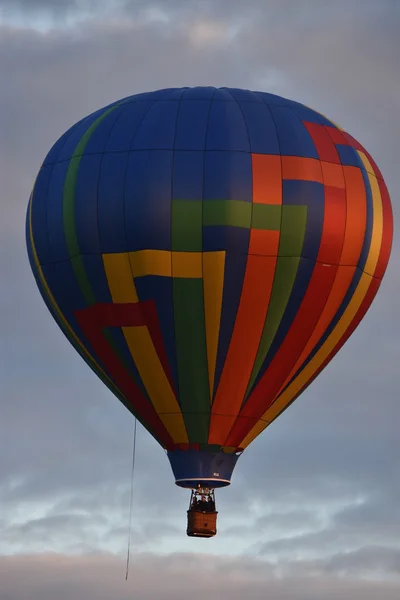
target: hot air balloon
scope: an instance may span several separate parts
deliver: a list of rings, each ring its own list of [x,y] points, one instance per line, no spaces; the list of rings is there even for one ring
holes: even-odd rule
[[[53,145],[38,174],[28,207],[26,239],[31,267],[43,299],[64,334],[94,372],[166,450],[178,486],[192,489],[187,534],[211,538],[216,532],[215,489],[229,485],[233,469],[242,451],[306,389],[348,339],[367,311],[378,290],[389,259],[392,239],[392,212],[387,188],[375,161],[359,142],[324,116],[297,102],[267,93],[228,88],[198,87],[165,89],[131,96],[101,109],[75,124]]]

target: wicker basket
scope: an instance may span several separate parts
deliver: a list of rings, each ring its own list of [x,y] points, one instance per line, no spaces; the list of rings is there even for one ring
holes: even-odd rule
[[[207,537],[207,538],[215,536],[217,532],[216,524],[218,512],[203,512],[191,510],[187,510],[188,518],[187,535],[194,537]]]

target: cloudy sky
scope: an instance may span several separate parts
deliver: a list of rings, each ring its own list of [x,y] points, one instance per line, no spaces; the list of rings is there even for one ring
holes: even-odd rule
[[[162,87],[208,85],[262,89],[304,102],[339,123],[363,143],[378,162],[391,193],[396,218],[399,204],[400,72],[400,1],[394,0],[125,0],[0,0],[0,178],[2,186],[0,230],[0,379],[0,600],[103,600],[191,598],[297,600],[394,600],[400,598],[400,421],[398,341],[400,337],[400,245],[396,237],[386,279],[366,319],[335,360],[303,396],[250,447],[239,461],[231,487],[219,492],[219,535],[213,540],[191,540],[184,535],[188,493],[177,488],[162,450],[140,426],[138,432],[130,578],[124,579],[128,530],[130,473],[133,422],[129,414],[83,363],[53,322],[35,286],[25,254],[24,215],[33,180],[48,149],[67,127],[97,108],[125,96]]]

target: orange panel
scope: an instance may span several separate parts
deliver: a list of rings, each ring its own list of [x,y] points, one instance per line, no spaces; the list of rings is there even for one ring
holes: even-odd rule
[[[360,255],[365,235],[367,214],[367,203],[365,185],[361,171],[358,167],[350,166],[343,166],[346,185],[347,208],[346,217],[346,227],[345,236],[340,264],[345,265],[357,265]]]
[[[280,231],[272,230],[251,229],[250,235],[249,254],[253,254],[267,256],[278,256],[278,251],[280,235]]]
[[[318,159],[286,156],[282,156],[282,178],[286,180],[305,180],[323,183],[322,174],[321,163]]]
[[[253,202],[261,204],[282,204],[282,181],[281,156],[270,155],[252,154],[253,191]]]
[[[216,426],[214,415],[233,415],[235,419],[241,407],[251,374],[263,329],[270,299],[276,264],[276,257],[249,255],[246,270],[240,303],[226,359],[213,404],[210,431],[209,443],[219,443],[215,440],[221,435],[226,438],[230,429],[222,430],[220,425]]]
[[[321,162],[323,178],[324,185],[341,188],[345,189],[345,183],[343,169],[341,164],[335,164],[327,162]]]

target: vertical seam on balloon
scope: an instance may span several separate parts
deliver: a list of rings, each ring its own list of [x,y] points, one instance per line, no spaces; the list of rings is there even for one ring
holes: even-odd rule
[[[249,256],[251,232],[251,226],[253,222],[253,198],[254,194],[253,183],[253,166],[252,161],[251,140],[250,135],[244,115],[243,111],[239,103],[228,88],[223,88],[231,97],[238,107],[241,114],[244,126],[246,131],[249,147],[248,154],[250,158],[251,182],[251,193],[250,216],[250,222],[247,251],[246,260],[246,265],[244,271],[242,285],[234,322],[225,357],[218,384],[221,382],[222,377],[226,364],[227,359],[232,341],[233,333],[235,329],[242,299],[244,286],[246,277],[246,273],[249,261]],[[240,413],[241,405],[235,415],[229,415],[231,416],[235,416],[235,423]],[[233,426],[229,430],[222,446],[225,446],[231,430]],[[243,405],[243,398],[242,403]]]
[[[172,326],[175,351],[176,371],[177,375],[175,383],[176,387],[176,401],[181,411],[182,419],[188,441],[190,442],[188,429],[180,400],[179,383],[179,370],[177,353],[176,348],[175,316],[174,295],[173,261],[173,214],[174,176],[175,154],[176,138],[179,115],[182,103],[182,98],[184,93],[183,91],[179,99],[179,103],[175,118],[174,135],[173,134],[172,150],[170,184],[170,244],[171,250],[170,254],[171,268],[171,300],[173,328]]]
[[[275,130],[279,153],[279,159],[281,167],[280,169],[281,177],[281,185],[283,185],[283,168],[281,150],[277,126],[273,114],[264,98],[257,93],[255,93],[261,100],[271,117]],[[279,255],[279,245],[278,247],[273,282],[272,284],[270,297],[263,328],[260,339],[256,355],[256,360],[261,346],[264,331],[269,315],[275,284],[275,278],[278,267]],[[245,397],[243,400],[241,409],[246,405],[247,400],[258,383],[257,380],[258,375],[261,371],[267,354],[263,360],[257,375],[254,380],[253,384],[247,388]],[[283,197],[282,199],[280,221],[280,227],[279,231],[281,236],[283,215]],[[250,382],[253,374],[252,370],[249,382]],[[272,346],[273,341],[272,339],[271,344]],[[283,188],[282,193],[283,195]]]
[[[150,109],[154,106],[155,102],[153,100],[148,108],[140,118],[132,135],[127,152],[125,170],[123,180],[123,188],[122,192],[123,196],[123,218],[125,237],[125,250],[128,256],[128,264],[134,286],[134,278],[129,251],[128,234],[127,230],[126,211],[126,186],[131,154],[131,148],[138,130],[143,121],[147,115]],[[141,389],[145,391],[145,396],[151,405],[151,400],[148,394],[140,373],[135,363],[136,371],[141,383]],[[126,339],[121,326],[120,329],[121,333],[126,343]],[[111,295],[110,287],[107,279],[107,283]],[[132,360],[134,363],[133,357]],[[139,296],[138,299],[140,301]]]
[[[202,212],[201,217],[202,221],[201,226],[202,262],[202,273],[204,273],[204,250],[203,246],[204,232],[204,214],[205,206],[204,202],[206,166],[207,148],[207,142],[209,130],[210,117],[213,104],[218,88],[214,88],[210,101],[205,127],[203,158],[202,189],[201,204],[202,202]],[[209,413],[208,432],[206,438],[208,444],[209,440],[212,414],[213,399],[215,386],[215,378],[213,388],[210,392],[209,407]],[[204,281],[202,277],[203,295],[203,300],[204,324],[206,321],[204,295]],[[210,366],[208,362],[208,352],[207,355],[207,362],[208,380],[210,376]],[[223,300],[221,300],[220,322],[221,322],[223,307]],[[218,355],[218,351],[220,331],[219,329],[218,336],[216,356]],[[209,380],[208,382],[208,388],[210,389]]]
[[[127,179],[131,155],[131,149],[136,136],[139,129],[141,125],[151,109],[157,101],[153,101],[145,112],[139,120],[136,127],[131,139],[127,153],[127,158],[125,171],[123,185],[123,217],[124,227],[126,246],[126,251],[128,255],[128,263],[133,283],[135,280],[130,258],[129,251],[128,233],[127,224],[127,220],[126,216],[127,212],[127,196],[126,189]],[[138,298],[139,302],[140,300],[139,296]]]

